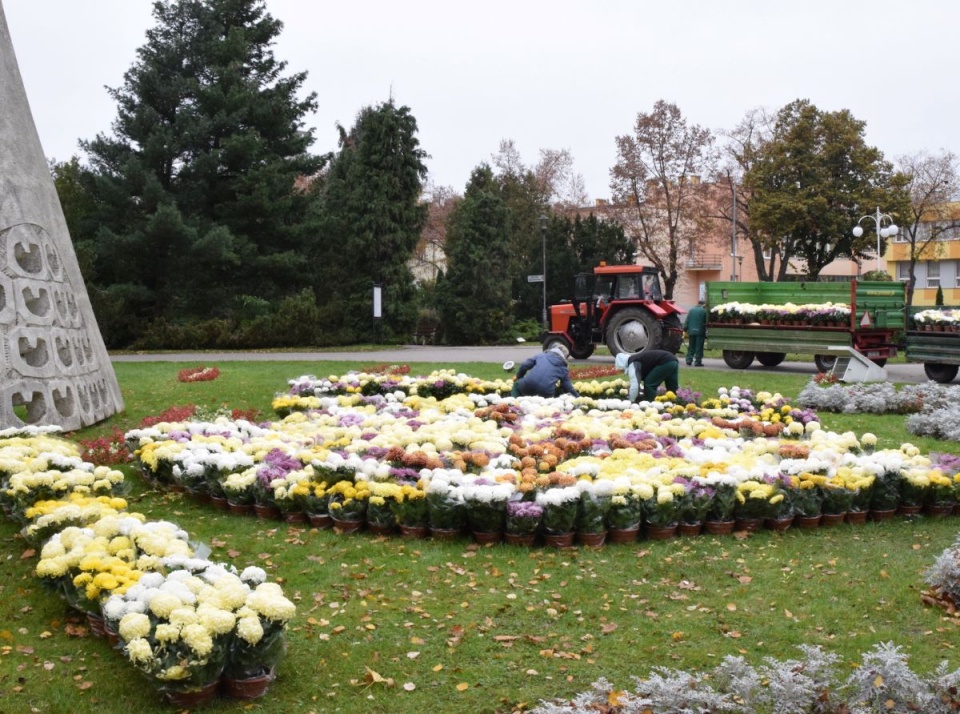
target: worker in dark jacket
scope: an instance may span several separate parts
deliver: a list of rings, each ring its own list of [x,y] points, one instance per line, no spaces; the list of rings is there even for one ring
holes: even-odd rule
[[[512,388],[512,396],[531,396],[554,397],[561,393],[568,393],[574,396],[580,396],[571,381],[568,368],[569,350],[564,344],[556,344],[548,350],[522,362],[518,370],[516,380]]]
[[[703,350],[706,333],[707,313],[704,300],[700,300],[697,306],[691,308],[686,317],[684,328],[688,336],[688,347],[685,360],[687,365],[702,366]]]
[[[625,371],[630,381],[628,397],[631,402],[637,401],[640,383],[643,385],[643,400],[652,401],[656,396],[659,385],[663,383],[667,390],[675,392],[679,388],[678,373],[679,369],[677,357],[669,351],[653,349],[647,349],[635,354],[619,353],[615,360],[616,367]]]

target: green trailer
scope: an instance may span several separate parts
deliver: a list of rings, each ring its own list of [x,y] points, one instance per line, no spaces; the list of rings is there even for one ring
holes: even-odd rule
[[[765,366],[775,366],[781,363],[788,353],[811,355],[818,369],[824,372],[830,371],[838,355],[850,347],[881,366],[897,353],[896,337],[904,328],[905,288],[901,282],[853,281],[846,282],[707,282],[708,327],[705,348],[721,350],[726,364],[733,369],[747,369],[755,359]]]

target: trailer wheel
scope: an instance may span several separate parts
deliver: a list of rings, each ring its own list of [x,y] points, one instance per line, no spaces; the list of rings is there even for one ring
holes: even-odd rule
[[[723,350],[722,356],[725,363],[732,369],[746,369],[751,365],[754,359],[754,353],[745,351]]]
[[[756,354],[757,360],[764,366],[773,367],[782,363],[786,357],[786,353],[760,352]]]
[[[820,354],[814,356],[814,362],[819,372],[823,373],[827,373],[831,371],[835,365],[836,357],[829,355],[818,355]]]
[[[617,312],[611,319],[606,331],[606,343],[611,353],[614,357],[622,352],[635,353],[648,349],[668,348],[662,347],[663,331],[661,323],[651,314],[643,310],[635,308],[626,308]]]
[[[937,363],[924,363],[924,370],[927,377],[932,380],[942,384],[946,384],[952,382],[957,375],[960,368],[956,365]]]

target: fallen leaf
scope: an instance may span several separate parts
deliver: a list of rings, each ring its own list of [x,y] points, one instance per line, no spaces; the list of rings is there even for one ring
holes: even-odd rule
[[[36,553],[36,549],[30,548],[23,551],[21,555],[21,559],[27,559],[33,557]]]
[[[607,623],[602,626],[601,630],[603,634],[608,634],[614,632],[618,627],[617,623]]]
[[[784,614],[787,619],[793,619],[794,616],[792,612],[785,608],[784,613]]]
[[[416,689],[416,685],[412,682],[407,682],[403,684],[403,689],[407,691],[413,691]]]
[[[82,691],[91,688],[93,685],[93,683],[88,681],[84,681],[77,685],[78,689]]]
[[[411,651],[406,653],[406,656],[410,659],[415,659],[419,657],[420,656],[420,652],[416,651]]]
[[[466,691],[471,686],[467,683],[463,682],[456,684],[456,689],[461,692]]]
[[[726,607],[727,610],[733,612],[738,610],[737,605],[734,603],[728,603]]]
[[[438,672],[444,669],[444,665],[442,664],[437,664],[432,669],[432,671],[437,672]]]

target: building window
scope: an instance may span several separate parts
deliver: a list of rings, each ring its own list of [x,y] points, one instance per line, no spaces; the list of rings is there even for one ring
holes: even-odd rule
[[[909,282],[909,262],[906,261],[896,262],[897,270],[897,280],[903,282]]]
[[[926,273],[927,287],[939,287],[940,283],[940,266],[939,262],[933,261],[927,261],[926,266]]]
[[[955,279],[954,282],[956,287],[960,287],[960,261],[953,261]]]

